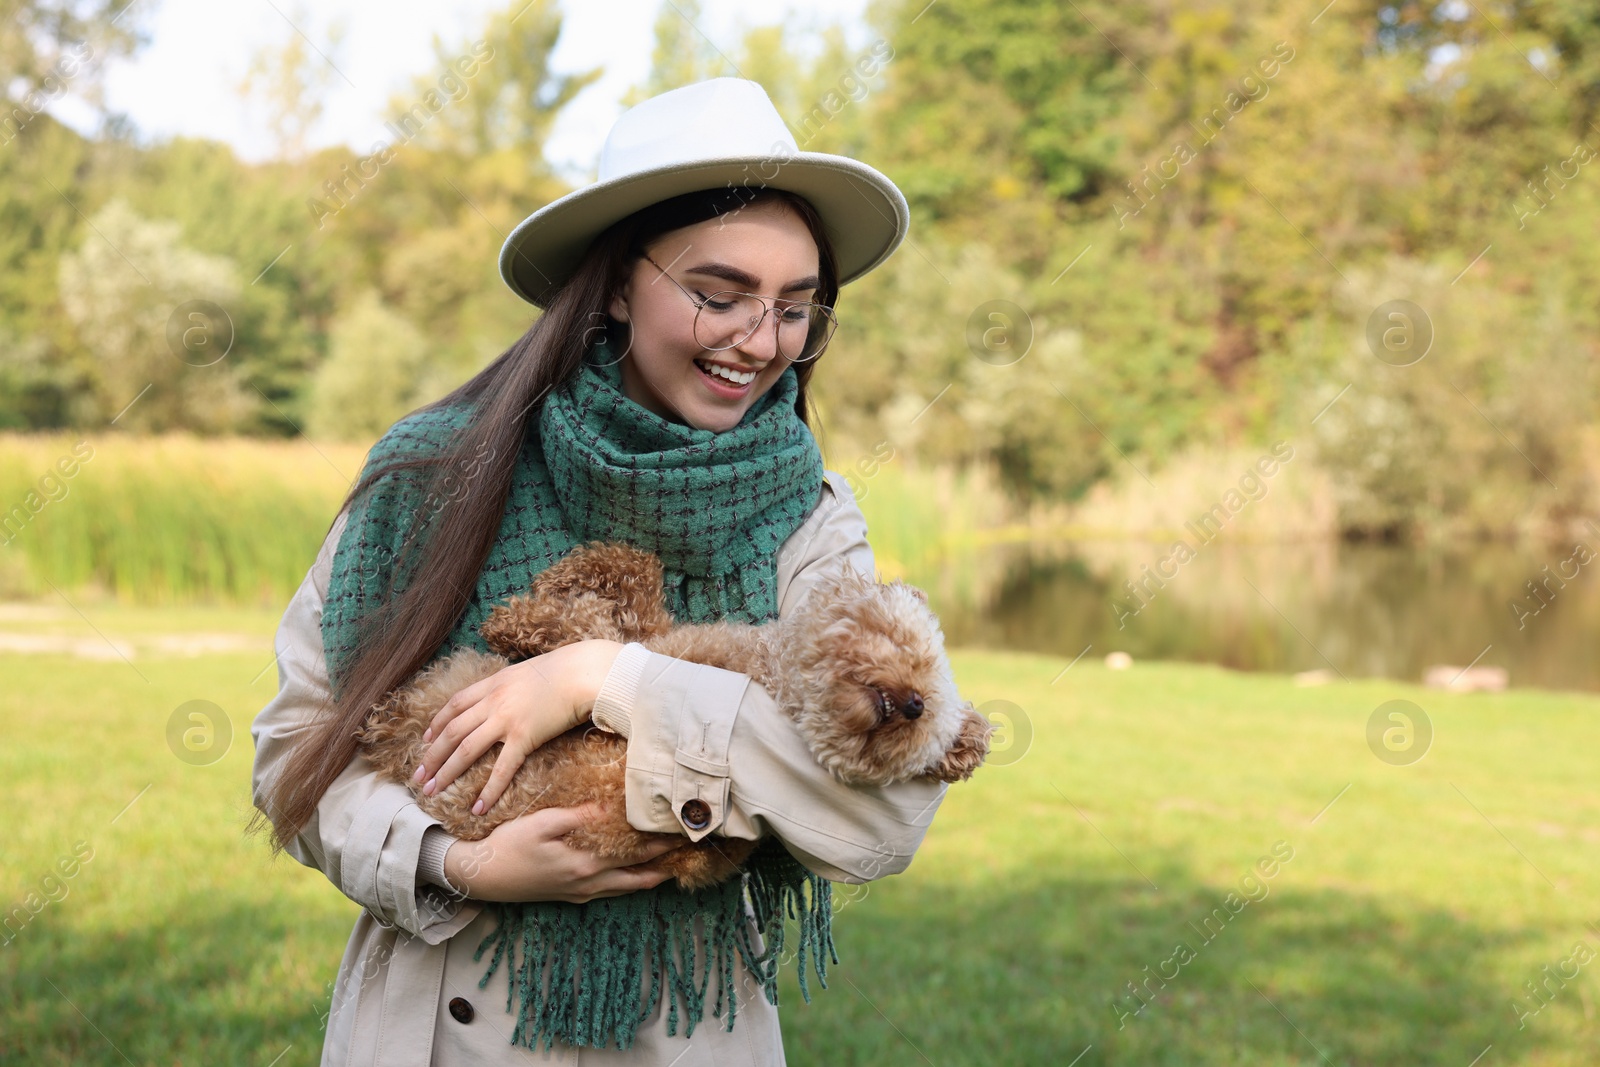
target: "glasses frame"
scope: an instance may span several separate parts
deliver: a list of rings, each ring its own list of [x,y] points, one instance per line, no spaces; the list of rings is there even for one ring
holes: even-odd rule
[[[708,351],[725,351],[738,346],[753,336],[766,323],[768,314],[778,309],[776,301],[756,294],[732,290],[720,290],[707,296],[702,300],[697,298],[646,253],[641,253],[642,257],[653,265],[664,276],[675,285],[696,308],[696,315],[693,327],[696,339]],[[737,340],[720,348],[705,346],[698,338],[698,319],[707,304],[722,296],[737,296],[754,298],[764,306],[763,312],[748,332]],[[791,301],[784,310],[793,307],[808,307],[817,309],[832,322],[827,337],[817,351],[801,359],[791,358],[784,353],[778,335],[779,320],[774,319],[775,350],[791,363],[808,363],[819,357],[828,346],[838,326],[837,312],[832,307],[813,301]]]

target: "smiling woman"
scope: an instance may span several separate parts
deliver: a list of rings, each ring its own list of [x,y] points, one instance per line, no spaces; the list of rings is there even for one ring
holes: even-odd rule
[[[882,173],[847,157],[801,151],[759,84],[723,77],[666,93],[625,112],[607,137],[596,182],[538,210],[514,230],[500,252],[501,275],[516,294],[546,310],[521,339],[471,381],[396,423],[373,448],[279,632],[280,694],[256,719],[255,802],[280,847],[323,872],[365,909],[353,930],[330,1013],[324,1063],[510,1063],[541,1043],[560,1061],[703,1064],[783,1063],[776,1011],[778,964],[793,955],[820,977],[837,957],[830,932],[831,881],[864,882],[905,869],[942,801],[943,785],[927,778],[874,787],[848,785],[821,767],[774,698],[748,676],[611,641],[582,641],[515,663],[455,693],[438,715],[410,787],[387,781],[356,751],[354,737],[391,692],[461,646],[488,651],[480,626],[494,606],[528,589],[535,576],[587,540],[623,541],[660,557],[667,609],[678,622],[763,622],[790,616],[822,578],[846,568],[876,577],[864,520],[843,477],[826,471],[808,420],[807,383],[834,330],[838,287],[879,265],[906,236],[905,199]],[[484,841],[457,841],[417,805],[493,751],[494,770],[475,803],[487,813],[532,749],[586,721],[627,739],[626,816],[635,829],[660,836],[636,855],[599,860],[564,839],[590,815],[584,808],[541,809],[502,821]],[[651,861],[666,850],[713,835],[758,843],[740,878],[694,892],[678,890]],[[800,917],[798,952],[785,952],[784,919]]]

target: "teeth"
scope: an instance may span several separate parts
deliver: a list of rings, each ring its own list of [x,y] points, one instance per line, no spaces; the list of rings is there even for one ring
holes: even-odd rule
[[[723,366],[696,361],[697,365],[709,374],[726,379],[735,384],[744,385],[754,380],[756,373],[752,372],[742,374]]]

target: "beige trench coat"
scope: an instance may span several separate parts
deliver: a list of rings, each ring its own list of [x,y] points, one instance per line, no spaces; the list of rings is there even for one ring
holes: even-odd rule
[[[736,964],[740,1001],[733,1033],[709,1009],[688,1039],[682,1020],[670,1038],[660,1004],[627,1052],[556,1045],[539,1053],[509,1042],[516,1016],[506,1011],[508,981],[505,961],[484,989],[477,987],[491,957],[471,958],[494,921],[482,902],[460,898],[418,877],[424,831],[439,824],[419,808],[407,788],[382,779],[359,754],[325,794],[315,814],[288,851],[362,907],[340,964],[327,1019],[322,1067],[452,1067],[514,1063],[708,1065],[784,1063],[777,1014],[741,962]],[[772,697],[743,674],[660,655],[630,643],[608,673],[594,709],[593,720],[628,736],[626,805],[629,822],[640,830],[683,833],[694,840],[713,832],[748,839],[775,833],[805,867],[836,882],[861,883],[906,869],[948,787],[917,780],[883,788],[847,787],[821,769]],[[252,722],[254,804],[264,810],[266,786],[329,688],[319,625],[335,547],[345,522],[341,514],[275,633],[281,690]],[[842,476],[829,471],[817,507],[780,549],[776,579],[780,615],[789,616],[819,575],[844,565],[875,573],[863,515]],[[684,825],[678,812],[691,797],[710,803],[712,823],[695,832]],[[841,967],[850,967],[848,939],[840,939]],[[439,869],[437,855],[420,872]]]

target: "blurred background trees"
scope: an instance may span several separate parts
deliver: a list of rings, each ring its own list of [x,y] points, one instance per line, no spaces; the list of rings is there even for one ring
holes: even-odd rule
[[[716,48],[687,26],[696,5],[662,6],[653,69],[628,102],[704,77],[736,73],[762,81],[804,149],[851,153],[891,175],[912,203],[912,236],[886,265],[841,293],[842,328],[815,380],[829,447],[867,456],[881,440],[918,463],[990,466],[1019,503],[1072,503],[1103,482],[1285,438],[1339,486],[1338,529],[1365,536],[1553,530],[1600,511],[1595,478],[1600,208],[1592,158],[1600,145],[1600,21],[1584,7],[1550,2],[1477,10],[1467,3],[1213,4],[879,0],[868,9],[872,44],[852,47],[840,28],[769,24]],[[503,237],[523,216],[567,190],[542,152],[554,120],[599,71],[558,75],[549,63],[562,23],[554,0],[497,12],[473,41],[435,42],[436,62],[389,111],[426,119],[383,151],[303,150],[304,113],[320,74],[291,36],[265,47],[245,80],[253,99],[278,115],[282,158],[251,166],[222,145],[181,139],[139,147],[112,123],[90,140],[37,113],[0,150],[0,428],[100,427],[149,382],[157,383],[117,428],[368,439],[410,408],[455,386],[512,343],[537,312],[505,291],[494,265]],[[0,39],[14,119],[77,40],[106,53],[139,43],[111,6],[13,0]],[[163,331],[173,307],[199,297],[225,305],[238,338],[222,366],[196,369],[171,358]],[[1369,316],[1392,299],[1421,306],[1434,335],[1430,351],[1408,367],[1379,360],[1366,339]],[[1004,360],[982,346],[997,300],[1019,349]]]

